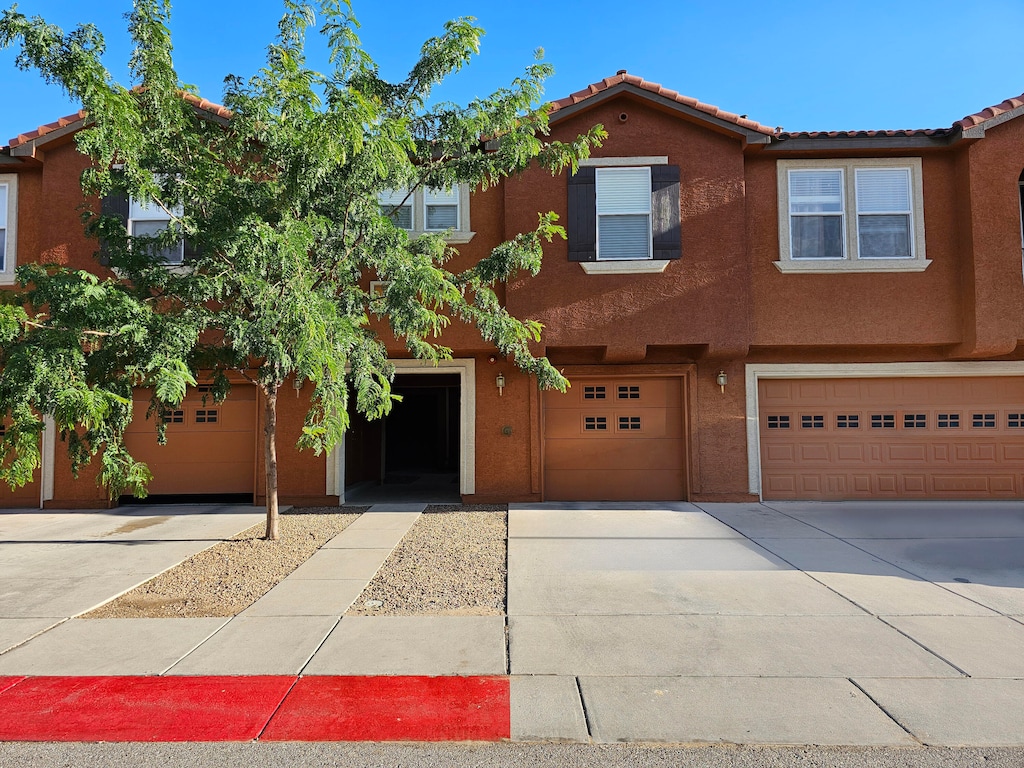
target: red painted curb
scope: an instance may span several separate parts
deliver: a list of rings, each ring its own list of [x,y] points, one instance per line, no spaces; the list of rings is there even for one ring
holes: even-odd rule
[[[294,676],[240,677],[30,677],[0,693],[0,741],[241,741],[254,739],[264,727],[294,682]]]
[[[510,698],[508,677],[309,677],[296,680],[293,676],[125,677],[0,677],[0,741],[122,741],[155,742],[284,740],[305,741],[492,741],[510,738]]]
[[[0,676],[0,693],[2,693],[25,679],[25,676],[9,677]]]
[[[510,738],[510,698],[508,677],[354,677],[302,677],[286,698],[260,738],[265,741],[492,741]]]

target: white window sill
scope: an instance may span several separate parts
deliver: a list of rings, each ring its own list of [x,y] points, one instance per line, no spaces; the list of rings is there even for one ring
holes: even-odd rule
[[[927,259],[872,259],[850,260],[808,260],[799,261],[774,261],[775,268],[784,273],[824,274],[835,273],[869,273],[892,272],[924,272],[932,262]]]
[[[664,272],[670,262],[669,260],[641,260],[637,261],[617,260],[578,262],[586,274],[651,274]]]
[[[425,234],[438,235],[443,235],[446,242],[450,244],[462,244],[469,243],[475,236],[475,232],[469,231],[453,230],[449,232],[442,230],[405,230],[411,240],[419,237]]]

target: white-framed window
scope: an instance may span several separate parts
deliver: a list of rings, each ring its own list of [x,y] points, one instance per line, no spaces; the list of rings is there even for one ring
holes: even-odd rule
[[[431,231],[455,230],[459,228],[459,194],[457,189],[448,190],[427,188],[424,191],[424,230]]]
[[[920,158],[873,158],[842,160],[779,160],[778,165],[780,260],[774,263],[782,272],[885,271],[924,271],[930,262],[925,257],[923,202]]]
[[[414,229],[413,204],[414,196],[409,194],[408,189],[386,190],[380,193],[378,200],[384,215],[393,217],[395,226],[410,231]]]
[[[458,244],[468,243],[476,234],[471,230],[470,213],[470,189],[468,184],[460,184],[450,190],[416,187],[410,195],[407,190],[385,190],[378,194],[378,202],[384,215],[393,215],[396,226],[409,232],[410,237],[416,237],[428,232],[433,233],[444,232],[447,243]]]
[[[611,167],[596,169],[597,260],[648,260],[652,258],[651,202],[651,172],[649,167]]]
[[[911,205],[911,176],[909,168],[856,168],[855,173],[855,183],[857,202],[858,257],[862,259],[887,258],[913,259],[913,213]]]
[[[183,210],[180,206],[170,211],[165,209],[153,202],[139,201],[131,197],[129,201],[128,232],[132,237],[145,236],[154,237],[167,228],[173,216],[178,217],[183,216]],[[184,263],[184,239],[179,239],[176,243],[160,250],[157,254],[167,265],[180,265]]]
[[[10,284],[14,282],[14,271],[17,264],[17,174],[0,174],[0,284]]]

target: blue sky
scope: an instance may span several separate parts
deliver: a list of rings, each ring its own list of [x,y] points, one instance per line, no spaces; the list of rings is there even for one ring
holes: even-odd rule
[[[1024,91],[1024,70],[1016,42],[1024,28],[1023,0],[864,2],[791,3],[787,2],[621,2],[436,0],[432,2],[353,0],[363,42],[388,79],[400,80],[414,60],[424,39],[439,32],[445,19],[470,15],[486,30],[480,56],[439,91],[437,96],[460,103],[506,84],[532,61],[534,48],[542,47],[557,73],[547,82],[546,96],[556,99],[623,69],[717,106],[787,130],[836,130],[946,127],[959,118]],[[172,25],[178,74],[210,100],[219,101],[225,74],[249,75],[259,68],[281,12],[280,0],[179,0],[174,4]],[[16,71],[13,49],[0,50],[0,142],[78,109],[55,87],[44,84],[37,74]],[[94,22],[107,36],[107,68],[124,83],[129,46],[122,14],[130,8],[130,0],[20,0],[19,10],[69,29],[82,22]]]

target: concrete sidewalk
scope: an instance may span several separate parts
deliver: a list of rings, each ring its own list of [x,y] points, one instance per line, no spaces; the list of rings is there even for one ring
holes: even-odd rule
[[[249,506],[205,505],[123,507],[112,510],[55,511],[51,510],[0,510],[0,560],[3,578],[0,582],[0,654],[49,629],[90,610],[131,589],[194,554],[236,534],[259,522],[264,516],[263,510]]]
[[[719,742],[748,744],[949,745],[1024,745],[1024,504],[518,504],[509,513],[508,616],[341,616],[419,515],[424,505],[376,505],[271,592],[234,619],[68,620],[30,639],[57,621],[51,615],[0,618],[0,639],[19,636],[21,645],[0,655],[0,675],[163,675],[184,680],[212,675],[278,675],[354,679],[360,676],[463,676],[508,679],[509,737],[519,740]],[[92,550],[93,559],[83,557],[82,581],[103,572],[103,563],[119,574],[127,564]],[[237,531],[252,523],[225,514],[217,524]],[[10,539],[0,515],[0,555]],[[32,541],[44,542],[45,526],[36,526]],[[167,524],[133,520],[155,532]],[[45,620],[41,630],[18,621]]]
[[[515,509],[510,515],[509,602],[514,737],[571,740],[891,745],[1024,744],[1024,555],[1024,504],[792,504],[679,504],[622,509],[622,505],[565,505]]]

